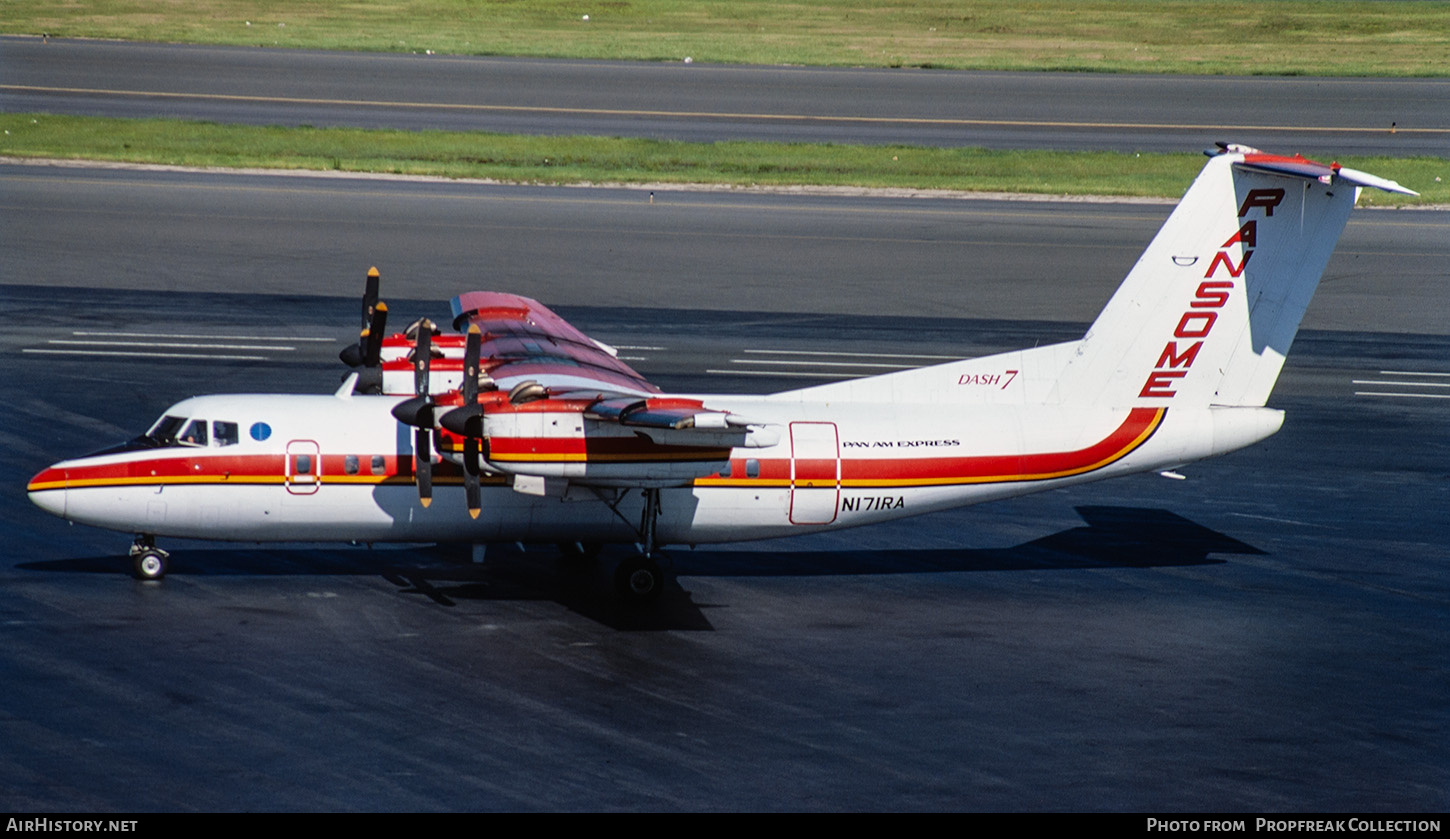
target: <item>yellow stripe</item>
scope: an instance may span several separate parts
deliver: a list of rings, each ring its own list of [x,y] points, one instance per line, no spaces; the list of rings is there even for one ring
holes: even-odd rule
[[[769,113],[587,108],[403,101],[271,96],[14,85],[0,85],[2,91],[145,97],[212,101],[371,107],[514,113],[572,114],[594,116],[665,118],[726,118],[768,121],[956,126],[1031,127],[1065,129],[1106,129],[1220,131],[1273,131],[1321,133],[1385,134],[1385,127],[1245,125],[984,119],[912,117],[884,117]],[[1450,134],[1450,128],[1405,128],[1396,129],[1401,134]]]
[[[157,485],[241,484],[248,485],[282,484],[285,479],[281,476],[241,476],[233,478],[205,475],[192,476],[179,475],[177,476],[150,476],[90,479],[73,479],[66,482],[53,482],[52,487],[74,489],[100,487]]]
[[[694,481],[694,486],[715,487],[756,488],[787,488],[791,486],[789,480],[771,479],[707,478],[699,478]]]

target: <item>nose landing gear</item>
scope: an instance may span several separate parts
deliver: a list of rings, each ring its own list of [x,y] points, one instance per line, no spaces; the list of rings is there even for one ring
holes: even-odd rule
[[[169,569],[169,553],[157,547],[154,542],[154,537],[148,534],[137,534],[129,553],[133,566],[133,575],[140,580],[161,580]]]

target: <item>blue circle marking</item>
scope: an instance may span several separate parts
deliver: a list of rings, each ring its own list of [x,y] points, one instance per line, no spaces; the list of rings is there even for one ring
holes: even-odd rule
[[[251,437],[255,440],[260,441],[264,441],[270,437],[272,430],[268,424],[263,422],[256,422],[250,428],[249,432]]]

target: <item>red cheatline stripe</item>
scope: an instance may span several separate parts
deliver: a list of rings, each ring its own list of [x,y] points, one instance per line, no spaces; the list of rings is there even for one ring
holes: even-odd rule
[[[841,486],[848,488],[878,488],[1037,481],[1080,475],[1102,468],[1125,457],[1148,440],[1161,424],[1166,408],[1134,408],[1120,426],[1099,442],[1075,451],[996,456],[869,459],[844,459],[841,464]],[[762,481],[745,478],[704,478],[695,483],[702,486],[762,486]],[[773,484],[788,485],[777,476]]]

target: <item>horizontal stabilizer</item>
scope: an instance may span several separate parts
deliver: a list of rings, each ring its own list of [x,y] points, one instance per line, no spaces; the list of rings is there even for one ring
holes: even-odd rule
[[[1360,186],[1377,188],[1385,191],[1415,196],[1420,194],[1393,181],[1358,170],[1340,166],[1336,161],[1326,164],[1306,158],[1301,155],[1285,156],[1270,154],[1245,147],[1221,144],[1220,146],[1231,152],[1237,151],[1243,154],[1239,167],[1272,173],[1313,179],[1325,184],[1331,184],[1335,178]]]

